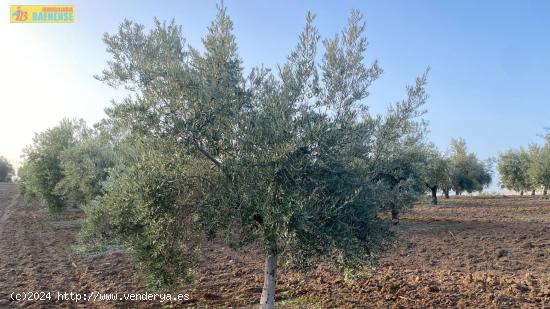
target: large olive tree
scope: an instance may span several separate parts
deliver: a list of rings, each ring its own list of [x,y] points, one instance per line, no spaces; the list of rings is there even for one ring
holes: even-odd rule
[[[117,130],[123,131],[127,146],[122,164],[115,168],[106,187],[106,193],[90,210],[87,230],[99,230],[103,236],[120,240],[131,249],[153,283],[160,285],[177,284],[179,276],[188,277],[194,254],[200,249],[200,234],[212,237],[223,235],[238,245],[253,241],[259,243],[265,255],[265,279],[260,306],[273,308],[277,265],[283,256],[286,263],[306,267],[327,256],[343,267],[359,266],[372,258],[390,236],[386,223],[376,217],[379,209],[408,207],[422,190],[420,167],[424,160],[422,148],[424,127],[419,108],[427,101],[425,92],[426,74],[416,80],[416,84],[407,90],[407,98],[393,105],[384,117],[370,115],[365,102],[370,84],[382,73],[377,63],[367,64],[365,58],[367,43],[361,13],[353,12],[345,29],[332,38],[322,40],[310,14],[296,46],[285,63],[274,70],[257,66],[245,77],[232,30],[232,22],[222,5],[203,42],[203,51],[186,46],[179,25],[156,22],[149,33],[142,26],[126,20],[115,35],[105,35],[104,40],[112,57],[99,79],[114,87],[126,87],[132,94],[108,110],[108,122]],[[319,41],[325,49],[318,57]]]

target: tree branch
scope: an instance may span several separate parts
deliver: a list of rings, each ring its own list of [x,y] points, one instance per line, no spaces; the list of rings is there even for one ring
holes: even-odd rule
[[[213,156],[206,150],[195,140],[194,141],[195,145],[198,150],[206,157],[217,166],[219,167],[221,166],[221,162]]]

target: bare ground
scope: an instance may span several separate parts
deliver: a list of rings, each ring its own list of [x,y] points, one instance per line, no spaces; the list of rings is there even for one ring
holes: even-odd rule
[[[356,278],[347,280],[327,264],[321,264],[315,272],[304,275],[290,269],[283,270],[278,274],[277,307],[282,308],[550,308],[550,201],[536,197],[498,197],[492,198],[454,197],[449,200],[441,199],[440,206],[418,205],[410,212],[402,216],[402,222],[395,228],[401,240],[384,255],[376,267],[368,267]],[[184,302],[132,301],[55,301],[56,295],[52,294],[52,300],[36,301],[10,301],[10,294],[33,291],[56,291],[80,293],[145,292],[136,275],[136,271],[124,254],[115,252],[96,257],[78,257],[71,250],[83,213],[70,210],[59,216],[51,216],[17,197],[15,185],[0,184],[0,308],[120,308],[255,307],[261,293],[262,277],[262,259],[257,250],[252,249],[236,252],[221,244],[212,244],[207,246],[194,284],[181,287],[181,292],[189,294],[191,300]]]

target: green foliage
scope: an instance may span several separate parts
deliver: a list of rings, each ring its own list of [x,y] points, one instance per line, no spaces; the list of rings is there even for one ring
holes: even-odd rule
[[[61,166],[64,176],[57,184],[54,191],[57,195],[62,196],[66,202],[76,205],[85,205],[89,203],[96,197],[103,193],[102,186],[102,182],[108,177],[108,169],[114,165],[114,150],[111,145],[100,137],[89,134],[80,142],[62,152],[60,156],[61,162]]]
[[[384,146],[372,153],[378,158],[368,163],[371,175],[368,179],[375,184],[375,188],[376,194],[372,194],[372,198],[377,200],[376,204],[380,210],[390,210],[397,211],[406,210],[412,206],[414,202],[418,200],[425,190],[425,186],[423,178],[423,171],[427,158],[424,144],[415,138],[412,138],[408,140],[392,141],[385,139],[378,139]],[[393,149],[388,150],[387,146],[392,144]]]
[[[504,187],[518,192],[523,191],[533,190],[534,186],[532,178],[529,174],[532,160],[529,153],[523,149],[517,150],[510,150],[500,155],[497,168],[500,175],[501,184]]]
[[[0,182],[11,182],[11,177],[13,176],[14,172],[13,166],[11,164],[7,159],[1,156],[0,157]]]
[[[104,130],[94,130],[87,127],[83,120],[71,120],[63,119],[57,127],[49,129],[35,137],[33,145],[25,149],[25,161],[19,172],[20,176],[19,191],[28,198],[37,198],[53,212],[59,212],[69,205],[82,206],[89,203],[95,198],[103,193],[102,182],[106,180],[109,168],[114,165],[115,157],[115,151],[112,139]]]
[[[453,190],[459,194],[465,191],[469,193],[476,191],[482,191],[484,187],[490,184],[492,179],[491,174],[492,161],[490,159],[484,162],[479,160],[474,153],[468,153],[465,141],[462,139],[453,139],[451,143],[451,156],[450,156],[452,167],[451,179]]]
[[[451,164],[450,159],[441,154],[435,147],[434,145],[430,145],[427,150],[427,163],[423,171],[423,178],[425,185],[429,188],[448,188],[452,186],[451,179]]]
[[[530,145],[529,151],[531,158],[532,165],[530,165],[529,174],[532,180],[535,187],[543,187],[545,192],[550,185],[550,146],[549,142],[550,138],[550,135],[546,135],[546,142],[544,146],[540,147],[536,145]]]
[[[441,188],[448,198],[448,192],[452,185],[452,177],[451,179],[452,168],[450,159],[440,153],[434,145],[430,144],[426,149],[426,163],[422,171],[422,180],[426,188],[431,192],[432,198],[432,204],[437,205],[437,191]]]
[[[147,282],[153,287],[176,286],[180,281],[190,278],[201,239],[195,231],[198,221],[198,212],[204,203],[204,198],[202,177],[194,174],[201,170],[200,162],[191,162],[189,157],[182,155],[174,145],[157,140],[134,140],[130,143],[124,144],[118,152],[119,162],[113,169],[110,177],[105,185],[108,194],[100,196],[85,207],[87,216],[79,236],[80,243],[88,245],[89,249],[97,249],[98,245],[118,243],[124,244],[129,250],[140,268],[146,270]]]
[[[27,179],[29,178],[27,170],[29,169],[28,164],[24,164],[18,168],[17,174],[19,179],[17,184],[18,192],[20,196],[26,198],[27,200],[31,200],[36,199],[36,197],[32,190],[27,189]]]
[[[76,145],[86,133],[87,129],[85,123],[81,120],[73,120],[63,119],[58,126],[49,129],[42,133],[36,135],[33,141],[33,145],[25,149],[25,160],[21,172],[20,188],[22,193],[29,197],[37,197],[43,205],[53,212],[58,212],[64,209],[66,205],[64,198],[56,191],[56,187],[64,177],[64,173],[61,163],[61,159],[64,151]]]
[[[339,266],[356,267],[370,260],[391,236],[388,226],[376,216],[380,209],[409,207],[423,190],[421,168],[425,161],[423,134],[425,124],[419,119],[426,96],[425,92],[426,74],[419,78],[414,86],[407,88],[407,98],[393,106],[384,117],[372,117],[364,103],[370,84],[382,73],[377,64],[367,65],[364,58],[367,42],[363,34],[365,27],[361,14],[353,11],[347,28],[332,39],[322,40],[325,50],[320,63],[316,62],[320,35],[313,24],[314,16],[310,13],[297,45],[276,73],[264,68],[255,68],[245,78],[229,18],[222,6],[203,41],[204,53],[186,45],[178,25],[156,22],[148,34],[142,26],[125,20],[115,35],[105,35],[104,40],[112,57],[107,69],[97,78],[112,86],[128,88],[132,94],[109,109],[107,123],[114,132],[123,132],[119,158],[105,186],[105,194],[87,207],[88,217],[83,227],[82,241],[120,241],[130,250],[154,286],[172,286],[191,275],[200,240],[204,237],[225,237],[235,246],[259,241],[267,254],[280,256],[286,262],[305,267],[313,265],[323,256],[331,256]]]
[[[534,190],[542,188],[545,195],[550,184],[550,134],[545,135],[545,144],[541,146],[535,144],[531,144],[527,151],[521,148],[518,150],[509,150],[501,155],[498,165],[498,169],[503,187],[517,191]]]

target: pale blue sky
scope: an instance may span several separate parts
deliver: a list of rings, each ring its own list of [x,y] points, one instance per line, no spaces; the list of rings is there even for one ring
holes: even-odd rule
[[[225,1],[234,23],[240,54],[247,67],[262,64],[273,66],[284,61],[303,26],[306,12],[310,10],[317,15],[316,24],[323,36],[332,36],[344,26],[351,9],[356,8],[365,13],[369,43],[368,60],[378,59],[385,72],[371,88],[372,95],[365,101],[374,113],[383,113],[388,104],[404,97],[404,87],[412,82],[427,66],[431,67],[428,90],[430,97],[425,118],[431,123],[429,138],[442,150],[446,149],[452,137],[465,137],[470,149],[484,159],[512,147],[526,146],[529,142],[542,142],[539,136],[550,123],[550,1],[258,1]],[[30,143],[34,132],[53,126],[63,117],[81,117],[92,123],[103,117],[103,109],[117,93],[92,78],[104,68],[107,55],[101,39],[104,32],[114,32],[124,17],[150,26],[154,16],[162,20],[174,18],[181,25],[188,43],[198,47],[207,27],[215,15],[216,1],[40,1],[46,4],[75,4],[76,24],[9,24],[9,3],[3,3],[4,18],[0,20],[0,66],[0,101],[2,113],[7,112],[11,118],[0,123],[0,153],[18,165],[21,148]],[[20,1],[16,4],[37,4],[36,1]]]

